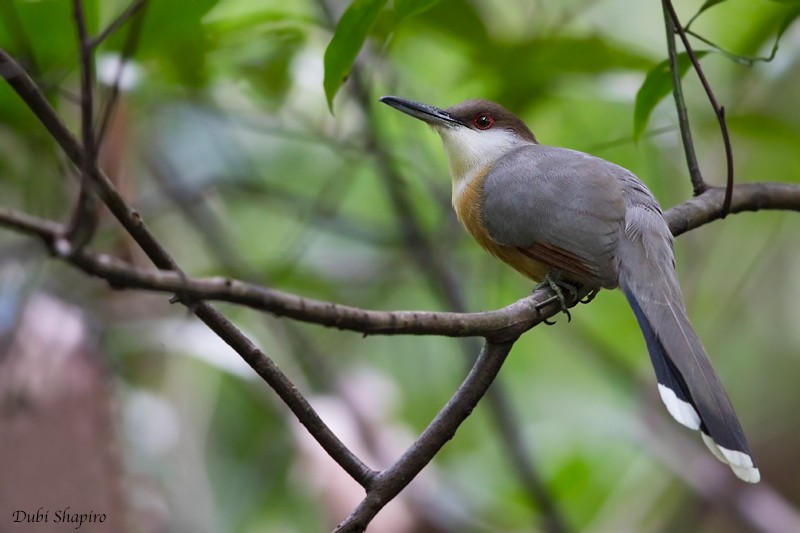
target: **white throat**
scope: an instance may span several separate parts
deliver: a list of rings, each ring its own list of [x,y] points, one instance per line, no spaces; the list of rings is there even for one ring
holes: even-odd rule
[[[454,127],[442,126],[435,128],[441,137],[448,160],[453,186],[453,203],[455,204],[463,191],[476,176],[481,169],[493,163],[512,150],[522,145],[531,144],[530,141],[521,138],[510,131],[503,129],[497,129],[478,131],[465,127]]]

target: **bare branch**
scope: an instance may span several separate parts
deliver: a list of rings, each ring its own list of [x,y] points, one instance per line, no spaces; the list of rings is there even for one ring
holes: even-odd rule
[[[736,185],[733,190],[730,213],[754,212],[764,210],[777,210],[800,211],[800,185],[787,183],[763,182]],[[722,214],[719,210],[719,206],[726,192],[725,188],[713,187],[701,195],[692,198],[668,210],[664,215],[674,236],[678,236],[708,223],[722,218]]]
[[[548,291],[539,291],[500,310],[480,313],[457,313],[413,311],[372,311],[308,298],[240,281],[221,278],[196,279],[187,277],[180,272],[137,268],[109,256],[83,251],[63,258],[88,274],[106,280],[114,289],[138,289],[177,294],[189,300],[202,299],[230,302],[301,321],[367,334],[387,334],[438,335],[454,337],[480,336],[505,340],[513,338],[560,311],[559,305],[553,303],[537,311],[536,307],[551,297]],[[60,225],[0,207],[0,225],[41,238],[56,253],[52,245],[58,237]]]
[[[0,224],[19,233],[38,237],[44,241],[46,245],[50,248],[54,239],[55,239],[63,232],[63,225],[59,223],[43,219],[4,207],[0,207]]]

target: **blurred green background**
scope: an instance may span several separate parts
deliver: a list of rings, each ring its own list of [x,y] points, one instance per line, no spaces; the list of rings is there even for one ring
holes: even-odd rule
[[[529,293],[532,284],[481,251],[457,223],[451,209],[448,170],[438,138],[427,127],[376,102],[380,95],[393,94],[443,107],[474,96],[498,101],[524,118],[541,142],[586,151],[631,169],[649,185],[666,210],[692,195],[671,96],[655,108],[643,138],[632,141],[634,100],[647,72],[667,57],[661,3],[617,0],[388,2],[372,26],[353,73],[333,101],[331,115],[323,88],[323,56],[346,2],[319,0],[157,0],[145,6],[139,38],[128,22],[97,50],[98,101],[107,102],[123,49],[135,50],[101,156],[105,169],[190,276],[232,276],[314,298],[374,309],[451,310],[459,298],[470,312],[502,307]],[[800,240],[797,213],[766,211],[729,217],[682,236],[676,243],[678,270],[691,318],[733,400],[762,472],[763,485],[753,493],[707,453],[697,436],[667,419],[639,330],[621,293],[606,291],[553,326],[536,328],[518,341],[500,376],[530,458],[571,531],[760,531],[758,513],[777,513],[798,520],[800,431]],[[277,397],[210,331],[163,295],[117,292],[47,257],[32,240],[4,231],[0,233],[0,329],[11,329],[28,296],[44,291],[80,308],[107,361],[133,519],[143,531],[312,532],[330,530],[363,496],[299,429]],[[221,309],[278,363],[339,433],[374,467],[386,465],[422,430],[459,384],[476,345],[434,337],[368,337],[297,323],[227,305]],[[428,469],[383,514],[386,521],[372,531],[542,531],[546,522],[522,485],[485,403],[480,405]],[[787,29],[774,60],[746,65],[714,52],[701,60],[718,99],[726,107],[739,182],[800,182],[800,24]],[[77,187],[63,155],[7,84],[0,84],[0,204],[61,221],[68,218]],[[9,0],[0,7],[0,45],[28,69],[75,132],[79,126],[77,50],[70,2]],[[733,54],[767,57],[782,23],[797,15],[798,1],[728,0],[701,14],[691,28]],[[721,185],[726,170],[718,126],[694,73],[684,83],[701,168],[708,182]],[[107,215],[92,247],[150,266]],[[114,0],[85,1],[92,33],[106,27],[128,4]],[[415,223],[449,275],[448,284],[407,245]],[[676,1],[680,19],[687,22],[703,2]],[[398,197],[413,207],[412,218],[398,211]]]

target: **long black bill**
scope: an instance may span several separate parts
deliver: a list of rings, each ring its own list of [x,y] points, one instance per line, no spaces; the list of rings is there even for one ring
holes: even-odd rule
[[[402,112],[427,123],[433,125],[463,126],[462,122],[453,118],[445,111],[439,108],[393,96],[382,96],[380,101]]]

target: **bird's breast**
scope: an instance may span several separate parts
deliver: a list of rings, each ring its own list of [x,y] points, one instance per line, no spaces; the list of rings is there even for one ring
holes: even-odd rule
[[[486,165],[471,173],[468,177],[453,181],[453,192],[452,203],[458,219],[480,246],[527,277],[537,282],[542,280],[547,273],[550,267],[525,255],[516,248],[502,245],[496,242],[487,231],[484,219],[484,185],[486,177],[491,169],[491,165]]]

